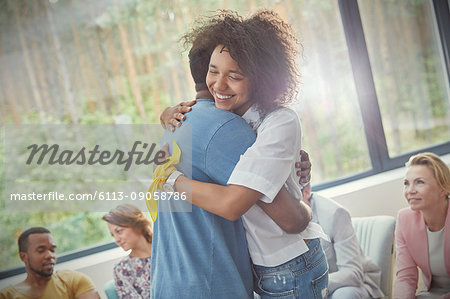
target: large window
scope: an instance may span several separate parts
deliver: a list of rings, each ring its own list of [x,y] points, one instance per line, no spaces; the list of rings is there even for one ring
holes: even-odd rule
[[[302,79],[297,110],[302,121],[304,146],[309,151],[314,166],[313,177],[314,185],[327,181],[332,181],[341,177],[365,171],[371,168],[369,153],[365,137],[349,54],[337,1],[322,2],[314,1],[300,1],[294,9],[296,13],[291,15],[288,21],[294,25],[300,36],[304,51],[300,64]]]
[[[78,0],[0,0],[0,123],[3,129],[6,124],[74,124],[157,123],[162,108],[192,98],[194,90],[188,67],[186,51],[178,40],[198,15],[206,15],[219,8],[235,10],[244,15],[263,7],[274,9],[288,22],[295,27],[302,45],[303,54],[299,61],[302,78],[296,109],[302,121],[304,147],[310,154],[313,164],[313,185],[317,190],[402,166],[410,154],[428,149],[439,154],[450,153],[450,97],[449,86],[450,20],[448,0],[417,0],[413,1],[371,0],[252,0],[182,0],[164,1],[142,0]],[[15,238],[25,228],[38,225],[48,226],[54,233],[60,253],[108,243],[111,239],[100,213],[13,213],[4,209],[5,189],[2,183],[0,189],[0,248],[4,254],[0,258],[0,272],[22,265],[17,256]],[[4,163],[4,129],[0,133],[0,164]],[[4,167],[0,167],[0,180],[4,179]]]
[[[433,6],[431,1],[400,1],[400,2],[360,0],[358,2],[373,74],[389,155],[391,157],[446,142],[450,140],[450,100],[447,73],[438,27],[435,19]]]

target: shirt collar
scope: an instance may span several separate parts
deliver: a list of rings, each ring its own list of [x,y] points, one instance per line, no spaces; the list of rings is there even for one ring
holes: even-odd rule
[[[252,105],[242,116],[243,119],[251,126],[253,130],[257,130],[262,121],[262,119],[261,115],[254,105]]]

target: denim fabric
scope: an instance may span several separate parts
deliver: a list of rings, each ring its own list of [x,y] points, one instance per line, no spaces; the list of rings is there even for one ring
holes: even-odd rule
[[[257,265],[253,265],[254,281],[255,292],[259,294],[262,299],[271,298],[281,298],[285,299],[298,298],[310,299],[317,298],[327,298],[328,274],[328,267],[325,255],[322,249],[319,239],[310,239],[307,244],[309,251],[279,266],[273,267],[266,267]]]
[[[192,205],[192,212],[167,212],[170,202],[158,201],[159,212],[154,227],[151,270],[151,298],[163,298],[228,299],[253,298],[252,275],[245,234],[241,220],[229,221]],[[176,141],[182,151],[181,162],[176,167],[188,176],[191,172],[193,179],[225,185],[240,156],[255,140],[255,134],[243,119],[232,113],[215,108],[214,102],[206,100],[198,100],[191,112],[186,114],[186,122],[173,133],[166,131],[162,141],[172,145],[172,140]],[[191,155],[192,161],[185,158]]]

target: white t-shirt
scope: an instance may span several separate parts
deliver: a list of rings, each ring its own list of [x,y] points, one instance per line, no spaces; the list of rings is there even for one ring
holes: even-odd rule
[[[256,141],[240,158],[229,179],[228,184],[241,185],[260,192],[265,195],[259,200],[270,204],[284,185],[293,197],[301,199],[302,195],[294,163],[300,161],[301,135],[301,126],[296,112],[287,108],[280,108],[270,113],[262,120],[256,108],[252,107],[242,116],[253,128],[257,134]],[[303,240],[321,237],[328,239],[319,224],[310,222],[307,228],[300,234],[288,234],[281,229],[256,203],[242,217],[246,233],[249,252],[254,264],[270,267],[280,265],[308,251],[308,247]]]
[[[446,271],[444,259],[444,232],[445,226],[440,231],[432,232],[427,228],[428,243],[429,255],[430,268],[432,275],[431,289],[432,288],[444,289],[448,292],[450,292],[450,278]]]

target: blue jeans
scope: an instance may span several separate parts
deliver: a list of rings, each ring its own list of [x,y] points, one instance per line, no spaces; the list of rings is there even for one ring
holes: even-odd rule
[[[254,291],[260,295],[262,299],[271,298],[285,299],[296,298],[312,299],[315,298],[327,298],[328,276],[328,266],[325,255],[320,244],[320,239],[310,239],[307,244],[309,251],[281,265],[273,267],[266,267],[257,265],[253,265],[254,282]]]

